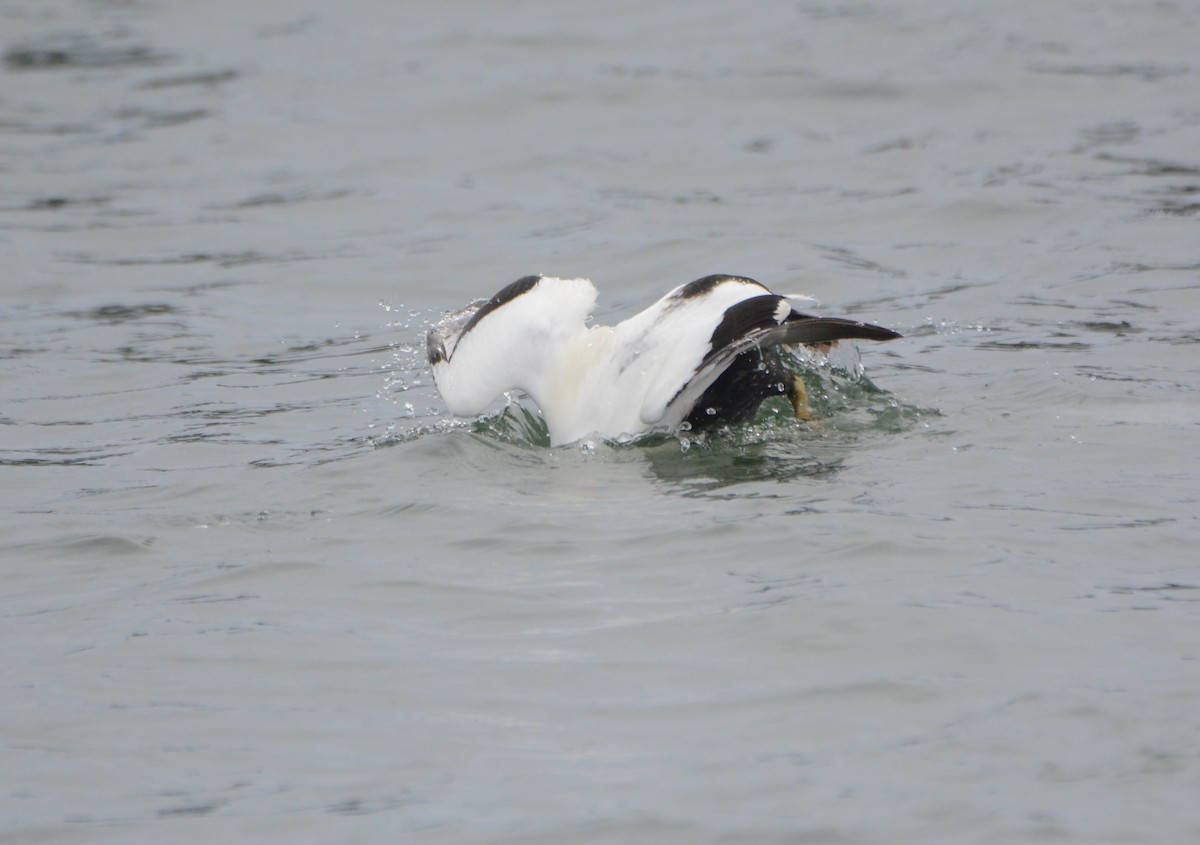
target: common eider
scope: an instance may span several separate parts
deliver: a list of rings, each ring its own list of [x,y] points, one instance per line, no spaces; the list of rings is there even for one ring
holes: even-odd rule
[[[788,297],[777,295],[750,278],[714,274],[677,287],[647,309],[613,326],[587,325],[598,293],[589,280],[526,275],[493,295],[447,316],[427,333],[427,352],[436,385],[453,416],[479,416],[505,391],[522,390],[539,406],[553,445],[568,444],[589,436],[625,441],[652,430],[674,430],[686,422],[694,429],[745,422],[753,417],[763,400],[786,394],[799,417],[808,411],[802,380],[786,368],[777,346],[794,344],[823,345],[842,339],[891,340],[901,335],[880,326],[840,318],[811,316],[794,310]]]

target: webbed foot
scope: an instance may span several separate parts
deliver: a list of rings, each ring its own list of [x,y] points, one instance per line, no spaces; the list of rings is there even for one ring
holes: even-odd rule
[[[789,392],[796,418],[805,421],[813,421],[815,418],[808,404],[808,394],[807,389],[803,380],[800,376],[793,376],[792,390]]]

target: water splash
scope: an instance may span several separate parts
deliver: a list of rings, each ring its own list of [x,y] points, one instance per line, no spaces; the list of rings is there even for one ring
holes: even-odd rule
[[[387,403],[389,420],[381,431],[373,431],[366,437],[372,445],[384,445],[455,428],[453,421],[445,419],[434,389],[424,350],[424,333],[433,320],[431,314],[406,307],[401,303],[391,303],[381,299],[378,304],[391,318],[384,325],[385,331],[398,336],[387,344],[385,357],[375,362],[376,369],[383,374],[383,380],[375,395],[377,401]],[[375,429],[378,424],[372,423],[368,428]]]
[[[393,406],[392,422],[371,441],[375,446],[389,446],[425,438],[470,434],[469,440],[517,455],[563,458],[574,452],[587,461],[625,461],[636,456],[669,491],[687,495],[709,495],[748,482],[783,481],[800,477],[823,478],[835,473],[865,440],[903,433],[938,412],[905,404],[867,378],[856,344],[844,342],[822,352],[802,347],[784,351],[789,367],[803,379],[815,420],[796,420],[790,402],[781,397],[765,401],[754,419],[746,424],[694,431],[685,423],[673,431],[655,431],[622,441],[591,439],[560,449],[551,449],[548,426],[536,406],[521,394],[505,394],[503,406],[471,422],[448,417],[433,386],[424,351],[424,333],[430,325],[441,325],[456,315],[428,315],[381,301],[388,315],[401,315],[387,326],[401,336],[388,347],[388,358],[380,365],[385,381],[377,396]]]

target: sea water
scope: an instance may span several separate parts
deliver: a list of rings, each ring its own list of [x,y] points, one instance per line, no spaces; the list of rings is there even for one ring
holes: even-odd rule
[[[102,2],[0,2],[0,619],[0,837],[6,842],[432,842],[1192,843],[1200,836],[1199,343],[1200,13],[1192,3],[666,3]],[[600,291],[597,322],[621,320],[681,282],[724,271],[818,299],[812,311],[881,323],[906,335],[842,361],[802,361],[818,419],[800,423],[769,402],[754,423],[730,431],[666,433],[622,447],[594,439],[551,450],[535,408],[516,394],[481,421],[448,418],[423,363],[424,331],[446,313],[534,272],[593,278]]]

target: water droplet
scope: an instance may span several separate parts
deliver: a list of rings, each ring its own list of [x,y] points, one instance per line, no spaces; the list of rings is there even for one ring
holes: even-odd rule
[[[715,407],[707,407],[705,413],[710,416],[715,416],[717,412]]]

